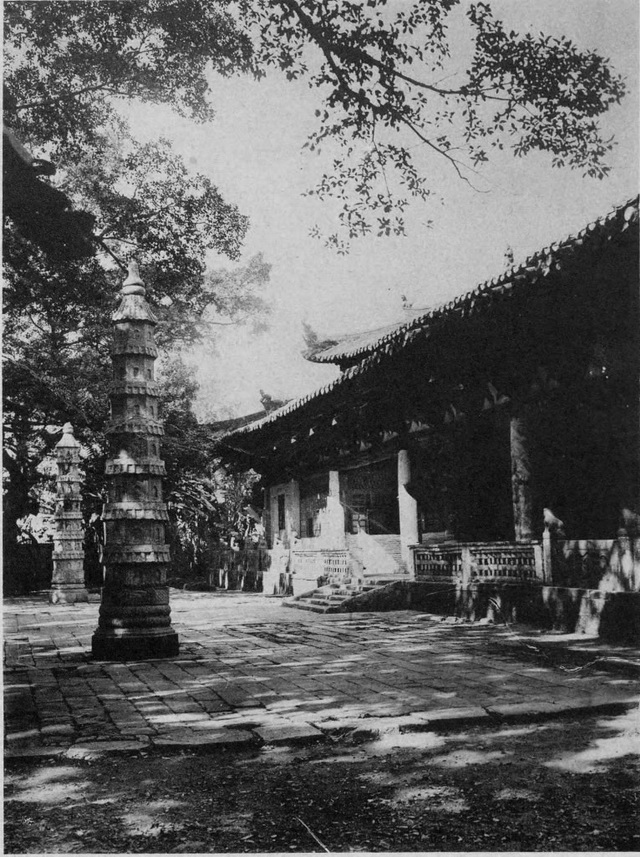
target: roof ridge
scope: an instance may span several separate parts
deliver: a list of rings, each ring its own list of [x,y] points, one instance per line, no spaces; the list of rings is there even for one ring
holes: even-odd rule
[[[492,278],[483,281],[474,288],[458,295],[447,302],[436,306],[407,322],[398,322],[393,328],[378,339],[364,346],[350,350],[335,352],[335,346],[331,348],[335,353],[331,356],[323,357],[321,351],[307,358],[313,362],[322,363],[335,363],[345,359],[352,359],[360,354],[365,355],[374,351],[397,336],[420,326],[444,311],[453,309],[467,300],[473,295],[497,286],[519,276],[527,271],[534,262],[538,264],[543,256],[549,257],[552,253],[556,253],[571,243],[579,241],[587,234],[610,222],[631,206],[638,205],[639,196],[635,195],[595,220],[590,222],[574,235],[570,234],[564,239],[554,242],[529,255],[518,265],[514,265]],[[352,336],[364,336],[367,332],[373,333],[388,326],[382,324],[379,328],[374,328]]]

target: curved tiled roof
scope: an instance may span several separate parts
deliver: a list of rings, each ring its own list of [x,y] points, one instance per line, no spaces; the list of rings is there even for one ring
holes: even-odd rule
[[[307,355],[307,359],[321,363],[336,363],[366,356],[415,327],[422,327],[433,317],[440,314],[445,309],[454,309],[475,296],[479,296],[484,292],[529,275],[553,267],[564,250],[580,245],[583,239],[592,232],[605,228],[621,218],[628,209],[633,209],[637,218],[638,197],[630,200],[603,217],[589,224],[576,235],[546,247],[530,256],[520,265],[506,270],[499,276],[478,286],[475,290],[462,295],[447,304],[424,311],[410,320],[396,323],[370,331],[344,336],[332,346]]]
[[[638,197],[634,197],[604,216],[590,223],[575,235],[546,247],[529,257],[520,265],[509,269],[497,277],[482,283],[473,290],[458,297],[409,321],[346,338],[342,342],[314,355],[313,360],[327,363],[359,358],[359,362],[344,371],[337,379],[302,397],[293,400],[260,420],[240,428],[230,434],[245,434],[253,432],[301,408],[309,402],[323,396],[378,364],[384,357],[400,350],[418,336],[428,330],[430,322],[454,312],[473,313],[495,295],[509,292],[514,286],[527,283],[532,285],[553,271],[559,271],[566,260],[585,243],[602,237],[609,238],[628,229],[630,224],[638,222]]]
[[[335,339],[330,345],[305,352],[305,356],[310,362],[340,362],[343,358],[370,352],[375,349],[376,344],[403,325],[411,324],[429,312],[427,308],[423,307],[406,314],[407,316],[403,322],[397,321],[381,327],[358,333],[348,334]]]

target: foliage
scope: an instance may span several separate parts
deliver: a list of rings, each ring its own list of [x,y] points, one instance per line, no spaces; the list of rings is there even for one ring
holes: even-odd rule
[[[306,346],[305,355],[310,356],[324,349],[337,345],[337,341],[329,339],[322,339],[307,321],[302,321],[303,334],[303,338]]]
[[[179,354],[166,358],[161,362],[158,373],[161,391],[162,412],[165,429],[163,454],[168,474],[165,484],[165,493],[170,511],[174,558],[180,552],[192,569],[204,566],[207,551],[214,544],[218,544],[234,532],[245,534],[250,520],[245,510],[252,497],[252,490],[259,477],[254,473],[228,473],[220,464],[215,443],[208,428],[198,424],[192,406],[198,387],[192,367]]]
[[[10,228],[5,229],[5,246],[3,418],[4,428],[3,464],[8,478],[5,485],[5,532],[10,543],[15,538],[15,521],[25,513],[32,487],[41,482],[37,467],[59,439],[59,427],[68,420],[74,424],[77,437],[91,453],[84,463],[87,474],[86,492],[98,502],[102,492],[105,450],[103,430],[108,414],[108,386],[111,376],[109,351],[112,333],[110,320],[122,277],[95,258],[72,262],[53,261]],[[206,330],[203,318],[211,297],[216,297],[216,281],[225,282],[219,271],[211,287],[204,272],[196,273],[204,285],[188,287],[187,262],[180,267],[167,266],[164,277],[159,272],[152,293],[163,287],[168,305],[156,307],[160,320],[157,339],[166,352],[183,340],[191,341]],[[185,405],[195,397],[196,385],[182,386],[169,380],[169,421],[188,437],[182,441],[182,456],[199,456],[202,449],[201,438],[190,438],[196,420]],[[230,294],[225,295],[226,305],[219,310],[232,320],[239,313],[260,310],[260,299],[252,293],[254,284],[260,285],[268,275],[268,267],[258,258],[232,275],[241,284],[233,302]],[[179,474],[180,456],[169,446],[169,467]]]
[[[260,477],[254,472],[232,473],[219,466],[219,461],[215,460],[204,469],[185,473],[167,499],[174,532],[174,542],[179,542],[179,550],[186,559],[191,570],[205,570],[208,553],[213,547],[228,544],[232,533],[246,539],[252,527],[252,519],[246,508],[252,498],[253,489]]]
[[[5,6],[5,117],[28,147],[47,151],[57,165],[56,184],[80,207],[96,218],[96,235],[105,252],[74,263],[43,254],[10,224],[5,227],[4,446],[6,535],[13,541],[16,518],[24,514],[31,488],[39,483],[38,465],[59,438],[54,428],[70,419],[80,440],[89,450],[87,492],[100,499],[104,458],[103,428],[108,412],[107,386],[110,379],[111,316],[121,281],[110,257],[136,254],[159,322],[157,342],[167,353],[183,342],[191,342],[208,332],[207,319],[225,317],[229,323],[268,311],[258,292],[268,279],[269,268],[259,256],[234,272],[206,271],[206,258],[211,252],[237,260],[248,222],[235,206],[227,203],[209,179],[192,173],[164,139],[143,144],[133,138],[119,115],[116,95],[170,103],[179,112],[204,121],[212,115],[204,100],[205,70],[213,51],[218,72],[243,69],[248,49],[245,38],[235,34],[228,16],[214,9],[196,16],[194,3],[158,4],[90,3],[12,3]]]
[[[342,0],[244,0],[240,4],[242,17],[253,30],[257,43],[253,63],[259,75],[267,66],[278,66],[291,79],[307,76],[324,101],[316,111],[319,126],[307,143],[313,152],[331,141],[340,146],[331,168],[310,193],[341,201],[340,226],[350,239],[374,231],[379,235],[404,233],[403,214],[411,198],[427,199],[433,192],[416,164],[415,151],[427,149],[441,157],[460,178],[470,181],[477,167],[488,159],[487,149],[510,147],[517,157],[536,149],[551,153],[553,166],[569,165],[592,177],[604,177],[609,169],[604,160],[613,143],[604,137],[596,121],[612,104],[619,102],[626,89],[621,77],[615,75],[606,59],[576,47],[568,38],[508,32],[487,3],[471,3],[466,11],[467,30],[455,43],[449,34],[463,16],[460,0],[422,0],[398,5],[382,0],[349,3]],[[346,245],[338,231],[327,238],[329,244],[344,252]],[[466,41],[471,43],[471,58],[464,72],[464,48]]]
[[[209,121],[215,114],[208,94],[208,73],[265,75],[270,66],[280,69],[290,79],[306,78],[318,97],[318,127],[307,143],[312,152],[332,142],[338,147],[331,166],[310,193],[340,200],[340,229],[325,240],[343,252],[347,239],[374,232],[379,235],[404,233],[403,213],[411,199],[428,199],[432,193],[419,157],[429,151],[468,182],[493,148],[510,148],[517,157],[534,150],[549,152],[554,166],[568,165],[596,178],[608,173],[606,157],[613,144],[601,131],[597,119],[624,95],[625,85],[606,59],[589,50],[581,50],[567,38],[509,31],[485,2],[463,4],[458,0],[419,0],[397,5],[384,0],[349,2],[341,0],[219,0],[151,0],[84,3],[51,2],[5,3],[7,104],[10,122],[30,142],[50,145],[54,158],[76,158],[99,142],[101,128],[122,126],[117,103],[120,98],[172,104],[176,111],[197,121]]]
[[[261,290],[269,280],[271,265],[264,261],[263,254],[258,253],[249,260],[246,266],[229,270],[225,269],[216,269],[205,274],[205,283],[209,297],[208,308],[205,314],[205,319],[208,326],[236,324],[240,321],[251,321],[253,332],[257,333],[266,328],[265,318],[272,309],[260,295]]]
[[[51,144],[54,160],[66,155],[80,156],[87,146],[94,146],[102,128],[119,123],[117,98],[136,99],[171,105],[180,114],[203,122],[215,115],[204,97],[208,87],[205,71],[210,67],[223,76],[249,70],[252,48],[246,34],[241,32],[224,7],[226,2],[209,3],[198,0],[130,0],[105,3],[93,0],[71,4],[63,0],[52,2],[8,2],[4,4],[6,68],[5,85],[11,94],[14,129],[31,143]]]
[[[8,476],[5,485],[5,535],[10,543],[15,538],[15,521],[27,512],[30,489],[41,481],[37,468],[59,439],[59,428],[67,419],[73,422],[79,440],[90,448],[94,447],[97,435],[108,413],[107,385],[110,374],[108,367],[108,333],[103,320],[109,315],[108,294],[114,284],[95,258],[80,262],[57,262],[53,268],[47,257],[15,233],[14,229],[6,228],[4,239],[5,268],[4,313],[3,422],[4,428],[3,465]],[[96,281],[103,285],[96,289]]]

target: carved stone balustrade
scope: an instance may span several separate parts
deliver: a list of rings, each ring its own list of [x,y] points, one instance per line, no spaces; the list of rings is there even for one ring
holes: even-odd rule
[[[542,548],[538,542],[531,541],[524,543],[501,542],[455,543],[412,546],[416,580],[443,579],[456,580],[464,584],[481,581],[511,580],[543,582]]]
[[[347,550],[331,550],[327,549],[315,550],[293,549],[290,555],[290,569],[294,595],[307,591],[328,582],[337,583],[343,582],[351,576],[349,554]]]
[[[462,577],[462,549],[458,544],[434,545],[425,546],[413,546],[412,550],[414,562],[414,570],[416,579],[429,579]]]

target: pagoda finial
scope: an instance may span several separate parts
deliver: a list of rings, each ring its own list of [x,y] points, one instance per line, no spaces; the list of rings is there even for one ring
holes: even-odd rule
[[[128,264],[128,275],[123,284],[119,295],[120,299],[119,305],[112,317],[114,324],[126,320],[150,321],[153,325],[157,323],[157,319],[153,313],[146,299],[146,289],[139,272],[138,263],[134,260],[130,260]]]
[[[146,292],[144,284],[140,276],[138,264],[135,260],[130,260],[128,264],[128,275],[123,284],[121,292],[122,295],[140,295],[144,296]]]
[[[133,259],[128,262],[128,275],[123,285],[125,286],[136,285],[143,285],[143,282],[140,276],[138,263]]]
[[[75,439],[73,426],[69,421],[63,425],[62,432],[62,436],[60,440],[56,445],[56,448],[80,447],[80,443]]]

